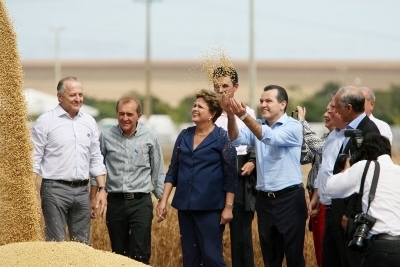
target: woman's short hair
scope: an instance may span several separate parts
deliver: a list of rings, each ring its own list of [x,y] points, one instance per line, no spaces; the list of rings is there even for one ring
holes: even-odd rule
[[[195,99],[201,98],[207,103],[208,107],[211,112],[215,112],[215,114],[212,118],[212,122],[214,123],[222,113],[222,109],[219,95],[213,91],[211,90],[203,89],[201,90],[195,94]]]

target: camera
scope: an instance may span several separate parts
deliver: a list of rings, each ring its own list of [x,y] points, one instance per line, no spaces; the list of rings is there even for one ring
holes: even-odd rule
[[[336,160],[333,172],[333,174],[337,174],[338,173],[344,169],[347,158],[350,158],[350,165],[352,165],[357,162],[361,160],[362,158],[359,147],[360,149],[363,140],[362,131],[358,129],[349,129],[344,131],[344,136],[350,138],[349,142],[351,143],[352,147],[354,147],[357,149],[351,155],[345,154],[343,153],[339,154]]]
[[[297,120],[298,120],[298,110],[297,109],[293,111],[292,110],[291,117],[293,118]]]
[[[366,214],[362,212],[362,213],[357,214],[355,217],[354,224],[355,222],[357,228],[356,229],[353,239],[349,242],[348,247],[349,247],[353,250],[357,251],[361,251],[365,248],[366,244],[366,240],[371,229],[375,223],[377,219],[370,215]]]

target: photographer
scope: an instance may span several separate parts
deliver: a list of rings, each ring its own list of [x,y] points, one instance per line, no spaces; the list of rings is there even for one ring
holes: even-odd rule
[[[366,246],[362,267],[373,266],[399,266],[400,260],[400,215],[399,211],[400,205],[400,184],[398,180],[400,176],[400,166],[394,164],[391,158],[391,147],[388,139],[379,134],[373,133],[368,133],[364,139],[361,145],[360,151],[362,160],[350,166],[349,162],[341,173],[332,176],[328,179],[327,188],[327,194],[332,198],[342,198],[347,197],[359,191],[362,176],[367,160],[377,160],[380,165],[380,172],[374,200],[370,203],[370,207],[367,213],[368,201],[368,197],[375,168],[375,163],[371,162],[366,176],[363,193],[362,202],[362,211],[376,220],[370,231],[365,233],[366,240],[362,240],[361,245]]]

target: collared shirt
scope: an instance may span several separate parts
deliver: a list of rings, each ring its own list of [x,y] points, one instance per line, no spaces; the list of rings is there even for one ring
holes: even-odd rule
[[[233,142],[233,146],[244,145],[254,146],[256,151],[257,179],[257,184],[256,189],[263,191],[277,191],[289,186],[302,183],[302,175],[300,165],[301,146],[303,141],[302,128],[301,124],[296,120],[283,114],[278,121],[270,126],[266,125],[264,120],[257,120],[258,123],[262,124],[262,141],[258,140],[252,132],[246,127],[241,129],[237,138]]]
[[[371,203],[368,214],[376,218],[376,222],[370,232],[371,235],[386,233],[392,235],[400,235],[400,197],[400,185],[399,181],[400,173],[400,166],[393,163],[389,155],[383,155],[378,157],[378,161],[380,164],[380,173],[374,200]],[[362,175],[367,161],[363,160],[356,163],[344,172],[332,176],[328,179],[327,188],[327,195],[332,198],[344,198],[359,192]],[[368,197],[375,168],[375,163],[371,161],[366,177],[364,187],[362,202],[362,210],[366,212],[368,204]]]
[[[393,135],[390,127],[386,122],[376,118],[375,118],[372,113],[369,117],[371,121],[372,120],[375,123],[379,130],[381,135],[387,137],[389,140],[391,145],[392,143]]]
[[[164,173],[164,163],[161,148],[156,134],[148,128],[138,122],[136,132],[129,137],[126,137],[118,125],[112,127],[102,133],[100,137],[100,148],[103,155],[107,171],[106,186],[109,192],[130,193],[147,193],[151,192],[153,187],[153,192],[157,198],[161,198],[163,190],[165,174]]]
[[[80,111],[73,119],[59,104],[57,107],[41,115],[37,120],[32,129],[32,139],[34,148],[33,153],[33,171],[45,179],[62,180],[86,180],[90,176],[94,177],[105,174],[105,168],[99,146],[97,125],[93,117]]]
[[[326,205],[331,205],[331,198],[326,195],[326,186],[327,180],[333,173],[334,165],[338,154],[344,139],[344,133],[345,129],[340,130],[335,128],[328,136],[323,147],[322,156],[322,162],[319,169],[318,173],[317,178],[314,183],[314,188],[318,188],[318,194],[320,198],[320,203]]]
[[[220,127],[226,130],[228,129],[228,120],[227,115],[224,111],[216,121],[215,124]],[[249,147],[245,145],[241,145],[237,147],[236,146],[237,155],[246,155]],[[235,116],[235,119],[239,129],[240,129],[247,126],[244,123],[239,117]],[[252,118],[256,119],[254,110],[246,106],[246,111]]]
[[[352,121],[346,125],[345,129],[357,129],[357,128],[359,124],[364,118],[366,115],[366,113],[364,112]],[[342,151],[344,150],[347,144],[350,139],[350,137],[345,137],[343,144]]]

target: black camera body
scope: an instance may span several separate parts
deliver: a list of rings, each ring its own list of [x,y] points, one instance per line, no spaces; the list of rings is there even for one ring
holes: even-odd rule
[[[361,251],[365,248],[367,239],[370,231],[371,229],[374,225],[377,219],[372,216],[362,212],[355,216],[355,220],[354,221],[357,227],[354,235],[353,240],[351,240],[347,246],[356,251]]]
[[[350,165],[352,165],[362,159],[361,156],[359,148],[361,147],[361,144],[363,140],[362,131],[358,129],[349,129],[344,131],[344,136],[350,138],[349,142],[351,142],[352,147],[356,148],[356,150],[350,155],[342,153],[338,155],[338,156],[335,163],[333,174],[336,174],[343,170],[346,162],[347,158],[350,158]]]
[[[291,112],[291,117],[297,120],[298,120],[298,110],[297,109]]]

